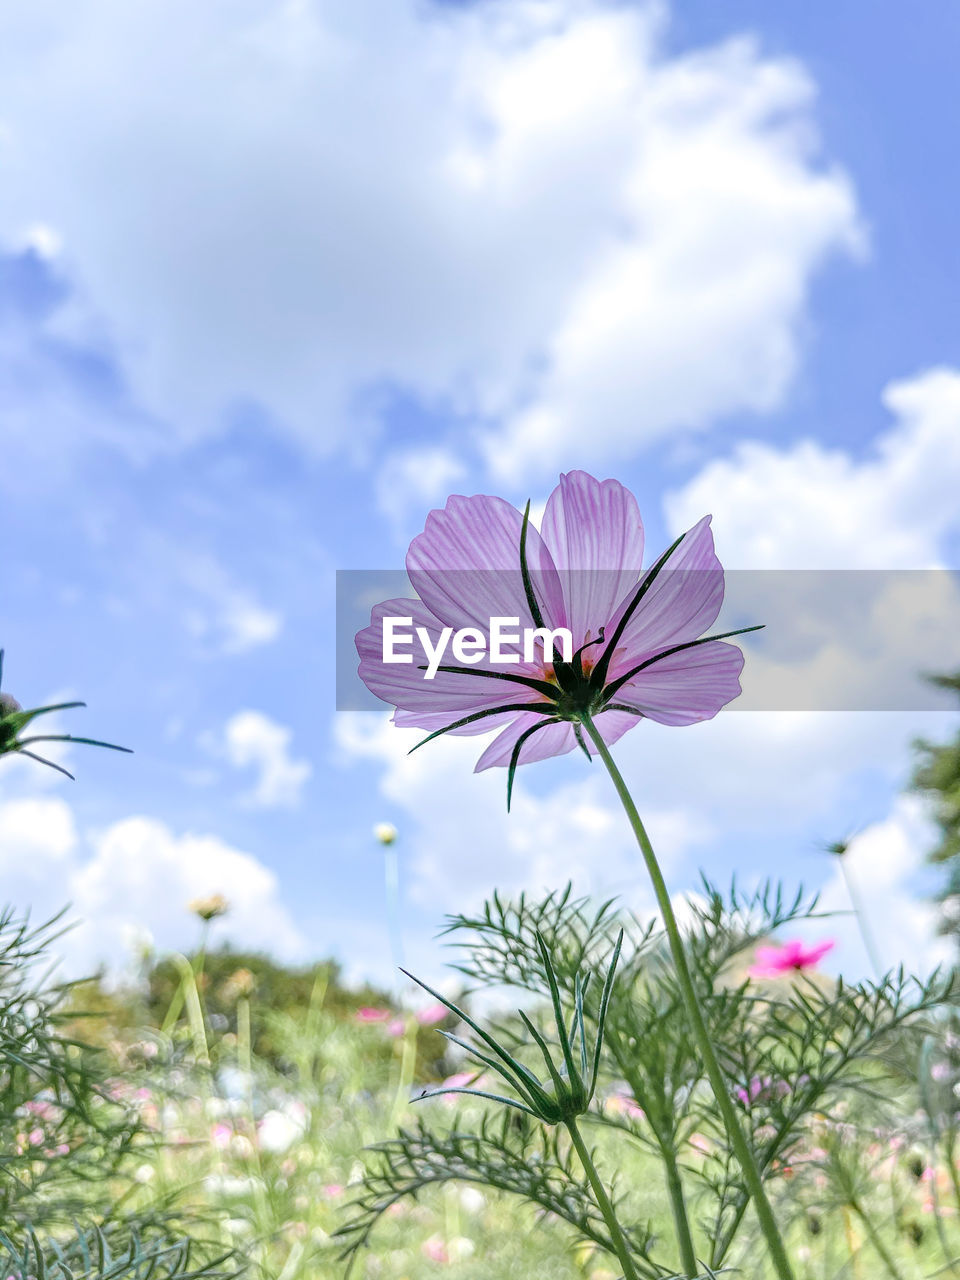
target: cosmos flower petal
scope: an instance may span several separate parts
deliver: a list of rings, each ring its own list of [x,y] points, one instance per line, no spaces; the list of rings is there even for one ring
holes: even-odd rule
[[[724,581],[723,569],[715,552],[709,516],[705,516],[685,536],[649,589],[622,635],[616,662],[611,664],[610,675],[615,676],[646,655],[678,643],[697,638],[710,628],[716,619],[723,601]]]
[[[572,724],[567,723],[544,726],[529,738],[522,749],[519,763],[529,763],[567,753],[578,746]],[[488,747],[476,765],[475,772],[498,766],[508,767],[518,737],[542,717],[521,713],[514,722],[501,732]],[[638,717],[627,712],[607,711],[599,714],[595,721],[606,743],[612,745],[637,723]],[[596,747],[584,732],[583,740],[591,755],[596,755]]]
[[[578,647],[589,633],[596,638],[600,627],[608,625],[621,601],[638,581],[642,565],[644,541],[643,524],[635,497],[616,480],[599,481],[581,470],[563,475],[548,500],[540,529],[560,575],[568,626]]]
[[[754,953],[754,963],[749,972],[751,976],[759,978],[776,978],[786,974],[795,973],[814,967],[821,958],[835,946],[833,940],[826,940],[820,943],[808,946],[801,940],[792,940],[779,945],[758,946]]]
[[[436,618],[456,629],[475,627],[488,634],[492,617],[519,617],[521,627],[534,626],[520,571],[520,544],[523,515],[507,501],[493,496],[450,497],[444,509],[429,512],[424,531],[411,542],[406,561],[407,572],[417,594]],[[528,525],[526,558],[545,624],[563,626],[563,598],[559,579],[546,546],[533,524]]]
[[[447,710],[428,712],[397,709],[392,718],[392,723],[400,728],[416,728],[430,732],[445,728],[468,713],[454,714]],[[513,710],[499,714],[493,714],[454,729],[450,729],[449,734],[457,736],[474,736],[484,734],[507,725],[514,719],[517,713]]]
[[[522,748],[519,763],[525,764],[568,753],[577,746],[573,725],[568,722],[546,724],[527,739]],[[540,722],[541,716],[527,713],[520,715],[493,740],[479,758],[474,771],[480,772],[492,767],[509,766],[513,750],[519,737],[527,730]]]
[[[835,944],[832,940],[827,940],[813,946],[804,948],[802,959],[805,964],[810,965],[814,965],[825,955],[832,950]]]
[[[640,711],[646,716],[663,724],[677,726],[693,724],[714,717],[721,708],[741,693],[740,675],[745,661],[739,647],[718,641],[681,651],[654,663],[621,688],[615,700]]]
[[[539,698],[535,692],[520,684],[477,676],[475,670],[504,670],[508,668],[492,668],[487,661],[464,669],[463,674],[437,671],[432,680],[426,680],[421,666],[427,662],[427,656],[415,633],[411,646],[397,647],[397,653],[410,653],[411,663],[385,663],[382,658],[383,617],[411,617],[411,629],[424,626],[434,647],[438,642],[441,628],[436,618],[420,600],[392,599],[377,605],[372,612],[370,625],[356,635],[356,645],[360,658],[359,673],[366,686],[380,698],[398,708],[418,714],[418,718],[396,722],[435,728],[477,711],[506,703],[530,701]],[[539,669],[517,664],[512,670],[539,674]],[[440,724],[426,723],[421,713],[438,716]],[[445,664],[458,665],[448,651],[445,655]]]

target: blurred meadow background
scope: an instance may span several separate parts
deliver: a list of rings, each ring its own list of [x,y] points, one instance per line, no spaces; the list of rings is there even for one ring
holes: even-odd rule
[[[816,691],[807,710],[737,709],[682,732],[645,722],[616,749],[717,1002],[714,1028],[801,1278],[955,1275],[960,1243],[955,1094],[960,1062],[950,983],[960,911],[957,688],[948,681],[931,704],[922,677],[959,670],[960,438],[955,80],[960,14],[948,3],[827,6],[546,0],[77,0],[9,0],[0,9],[0,632],[4,692],[27,708],[84,699],[43,725],[132,747],[132,757],[60,742],[48,756],[78,782],[17,753],[0,754],[0,1138],[0,1244],[11,1276],[255,1275],[280,1280],[343,1274],[341,1230],[416,1159],[468,1171],[472,1157],[443,1143],[494,1118],[486,1104],[410,1098],[464,1071],[454,1013],[398,975],[398,963],[514,1034],[504,1010],[541,1007],[542,971],[487,970],[437,936],[450,916],[476,921],[493,893],[542,904],[567,884],[592,906],[547,917],[559,952],[595,964],[592,908],[615,896],[628,923],[652,919],[654,898],[608,780],[574,755],[521,770],[507,817],[501,770],[474,776],[476,741],[444,739],[409,757],[418,734],[390,727],[386,710],[337,710],[336,570],[396,571],[428,511],[452,493],[493,493],[540,508],[561,470],[615,476],[638,495],[652,555],[709,511],[722,563],[735,571],[880,571],[837,669],[830,630],[799,627],[790,685]],[[660,1158],[672,1150],[689,1185],[705,1266],[760,1275],[762,1250],[698,1091],[699,1076],[653,969],[628,968],[590,1135],[654,1241],[651,1280],[676,1266]],[[616,1264],[567,1205],[509,1193],[501,1183],[462,1179],[396,1199],[354,1263],[368,1277],[617,1277]],[[899,710],[827,710],[840,686],[881,681],[909,662],[917,691]],[[815,963],[752,978],[763,1036],[736,1003],[762,947],[829,943]],[[428,1123],[430,1152],[392,1149],[380,1191],[363,1182],[364,1147]],[[650,1080],[667,1079],[675,1129],[652,1140]],[[934,606],[911,595],[899,571],[942,570]],[[502,1157],[532,1168],[531,1135],[505,1124]],[[764,638],[746,645],[745,695],[771,662]],[[787,911],[763,895],[770,878],[806,895]],[[778,584],[777,627],[789,628],[789,586]],[[638,1042],[673,1045],[669,1062],[643,1057]]]

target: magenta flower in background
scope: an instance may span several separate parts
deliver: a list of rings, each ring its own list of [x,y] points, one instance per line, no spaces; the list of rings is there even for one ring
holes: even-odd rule
[[[415,1016],[418,1023],[423,1026],[434,1026],[443,1021],[447,1015],[447,1010],[445,1006],[438,1003],[434,1003],[418,1010]]]
[[[808,947],[802,942],[797,940],[780,945],[760,946],[756,948],[753,965],[749,971],[750,975],[757,978],[775,978],[791,972],[799,972],[815,967],[819,960],[835,946],[834,941],[828,940]]]
[[[723,569],[716,555],[707,515],[643,573],[644,531],[635,497],[620,484],[576,471],[563,475],[547,502],[540,530],[505,500],[491,496],[451,497],[443,510],[433,510],[407,552],[406,570],[419,599],[391,599],[374,608],[370,625],[356,635],[360,677],[372,692],[395,707],[394,724],[430,731],[425,741],[442,733],[477,734],[496,727],[502,730],[479,757],[475,770],[508,766],[508,796],[516,766],[581,749],[592,756],[597,750],[581,727],[589,719],[609,745],[644,717],[677,727],[709,719],[740,693],[741,650],[722,640],[751,628],[712,637],[703,634],[718,616],[724,593]],[[574,644],[569,662],[558,659],[544,647],[508,666],[491,663],[488,653],[469,665],[447,655],[432,679],[425,679],[429,655],[414,640],[411,663],[384,663],[384,618],[410,617],[436,648],[444,628],[471,628],[488,635],[493,617],[518,618],[520,630],[567,628]]]
[[[366,1006],[358,1009],[355,1014],[355,1020],[360,1023],[369,1024],[388,1022],[392,1016],[389,1010]]]

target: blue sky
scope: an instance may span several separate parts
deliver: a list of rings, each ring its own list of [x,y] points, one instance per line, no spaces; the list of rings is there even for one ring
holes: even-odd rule
[[[119,962],[142,930],[161,947],[189,944],[187,897],[218,889],[234,902],[222,934],[297,958],[337,951],[352,972],[389,973],[381,861],[370,827],[387,818],[399,827],[407,956],[435,967],[432,934],[444,915],[499,887],[613,886],[643,908],[650,897],[604,780],[572,758],[527,769],[508,822],[499,777],[471,775],[477,742],[446,743],[406,760],[407,739],[375,715],[334,713],[334,571],[397,567],[428,509],[455,491],[543,501],[561,469],[616,476],[638,493],[651,548],[711,510],[721,558],[740,569],[956,567],[960,553],[960,364],[955,327],[957,142],[949,93],[960,17],[947,5],[929,7],[922,25],[902,6],[687,3],[680,7],[570,3],[147,3],[14,1],[0,17],[0,628],[8,689],[26,704],[65,694],[88,700],[67,726],[134,746],[135,757],[71,751],[76,785],[17,760],[0,767],[0,858],[9,897],[45,912],[71,899],[84,924],[71,939],[71,963]],[[857,829],[852,857],[894,959],[926,964],[936,955],[920,864],[932,832],[921,810],[900,796],[916,734],[950,732],[952,715],[730,713],[694,730],[637,729],[621,749],[678,893],[695,885],[698,868],[823,884],[828,906],[844,906],[842,888],[817,843]],[[838,963],[855,973],[866,965],[849,921],[835,921]],[[924,655],[949,664],[951,636]]]

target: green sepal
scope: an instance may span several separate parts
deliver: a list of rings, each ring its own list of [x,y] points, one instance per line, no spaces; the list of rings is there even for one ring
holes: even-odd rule
[[[686,535],[682,533],[671,546],[664,552],[647,573],[617,625],[596,666],[591,673],[590,683],[593,688],[598,690],[603,688],[611,659],[625,629],[640,603],[670,557]]]
[[[704,637],[672,646],[648,658],[607,686],[604,691],[606,698],[614,697],[621,687],[641,672],[661,660],[674,654],[697,646],[764,629],[765,624],[758,624],[722,633]]]
[[[538,714],[553,715],[554,707],[540,707],[536,704],[518,703],[516,704],[506,704],[472,713],[450,724],[432,732],[413,746],[407,754],[411,754],[430,741],[437,737],[479,720],[500,714],[531,710]]]
[[[558,686],[550,682],[509,672],[498,672],[489,670],[449,664],[441,664],[435,669],[445,673],[468,675],[477,677],[502,680],[523,685],[534,690],[555,701],[558,699],[561,691]],[[428,670],[426,664],[420,664],[418,670]]]
[[[529,525],[529,516],[531,503],[528,498],[524,512],[520,540],[520,565],[523,584],[528,606],[535,624],[536,628],[545,628],[544,620],[533,588],[526,557],[526,544]]]
[[[621,952],[624,935],[622,928],[618,935],[610,965],[606,976],[602,992],[598,1014],[596,1039],[591,1079],[588,1096],[592,1100],[596,1087],[601,1057],[605,1024],[617,966]]]
[[[508,768],[507,787],[507,812],[510,812],[515,774],[519,763],[519,757],[523,746],[528,738],[537,731],[549,725],[561,722],[561,717],[553,716],[552,717],[528,728],[520,735],[514,746]]]
[[[411,1099],[412,1102],[424,1101],[430,1098],[451,1094],[462,1094],[500,1103],[521,1111],[537,1119],[541,1118],[536,1111],[518,1100],[484,1091],[462,1087],[450,1087],[431,1090],[426,1090],[415,1098]]]

